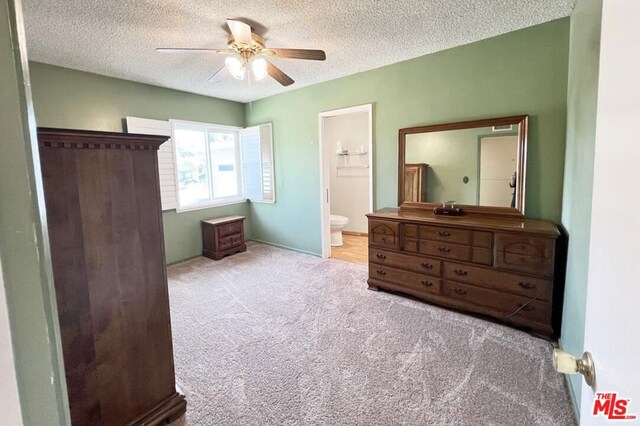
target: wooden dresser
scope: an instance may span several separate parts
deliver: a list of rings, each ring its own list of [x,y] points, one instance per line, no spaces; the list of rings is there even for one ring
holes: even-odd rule
[[[167,137],[113,133],[40,128],[38,138],[54,279],[71,418],[74,425],[117,425],[134,424],[157,425],[173,421],[185,413],[186,400],[176,391],[158,173],[157,150]]]
[[[228,216],[202,221],[203,256],[216,260],[220,260],[225,256],[246,251],[243,222],[246,218],[243,216]]]
[[[554,287],[556,251],[556,241],[560,233],[551,221],[476,216],[440,217],[430,212],[418,213],[402,212],[397,209],[383,209],[367,215],[369,220],[369,288],[375,290],[379,288],[406,293],[430,302],[460,310],[488,315],[510,324],[550,337],[557,331],[560,309],[554,309],[560,290]]]

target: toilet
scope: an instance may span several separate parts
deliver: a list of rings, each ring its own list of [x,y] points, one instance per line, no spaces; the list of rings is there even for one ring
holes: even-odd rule
[[[337,215],[330,215],[331,242],[331,246],[343,246],[342,231],[348,222],[348,218],[343,216]]]

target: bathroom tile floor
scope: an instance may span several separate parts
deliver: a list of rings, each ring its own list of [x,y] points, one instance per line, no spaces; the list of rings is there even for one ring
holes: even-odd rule
[[[343,232],[343,245],[338,247],[331,246],[331,257],[337,259],[354,263],[367,264],[368,262],[368,236],[345,234]]]

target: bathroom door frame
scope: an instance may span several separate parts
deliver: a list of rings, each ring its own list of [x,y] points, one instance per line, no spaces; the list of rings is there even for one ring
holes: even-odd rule
[[[364,104],[356,106],[321,112],[319,114],[319,139],[320,175],[320,204],[321,208],[320,221],[322,248],[322,258],[328,258],[331,252],[330,241],[330,172],[331,154],[327,148],[324,138],[325,130],[324,132],[325,120],[332,117],[357,113],[368,113],[368,160],[369,200],[369,211],[373,211],[374,202],[373,195],[373,104]]]

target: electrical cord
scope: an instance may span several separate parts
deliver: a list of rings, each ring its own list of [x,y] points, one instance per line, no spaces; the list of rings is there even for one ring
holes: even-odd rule
[[[510,314],[508,315],[504,318],[505,320],[510,318],[519,312],[531,303],[536,300],[541,296],[543,292],[541,291],[536,295],[532,298],[530,299],[526,302],[522,304],[514,311]]]

